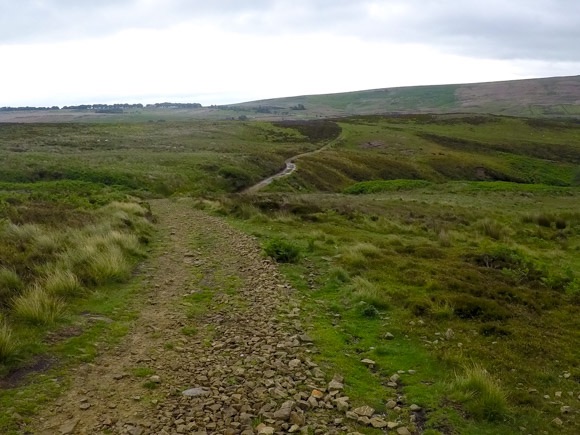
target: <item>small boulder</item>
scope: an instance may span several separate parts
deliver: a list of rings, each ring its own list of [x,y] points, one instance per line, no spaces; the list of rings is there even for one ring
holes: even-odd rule
[[[352,411],[359,416],[363,416],[370,417],[374,414],[375,411],[374,408],[365,405],[357,408]]]

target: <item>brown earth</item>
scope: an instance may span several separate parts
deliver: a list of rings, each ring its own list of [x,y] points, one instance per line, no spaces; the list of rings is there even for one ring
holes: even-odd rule
[[[222,220],[197,211],[186,201],[157,200],[152,203],[153,212],[157,215],[163,242],[145,268],[147,290],[143,294],[147,299],[138,319],[122,343],[113,350],[104,352],[94,361],[78,368],[66,393],[41,413],[23,433],[58,434],[164,434],[187,433],[245,434],[294,432],[327,434],[351,432],[345,414],[350,405],[342,393],[342,379],[338,375],[330,382],[311,359],[315,350],[304,330],[297,296],[290,285],[283,280],[274,263],[263,257],[255,240],[234,229]],[[346,415],[356,420],[360,415],[350,412]],[[386,424],[378,418],[373,421],[378,425]]]

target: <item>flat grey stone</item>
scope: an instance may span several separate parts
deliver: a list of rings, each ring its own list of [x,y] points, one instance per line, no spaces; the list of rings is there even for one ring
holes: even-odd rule
[[[198,388],[193,388],[186,390],[182,392],[183,395],[189,397],[196,397],[207,396],[211,394],[210,391],[206,390],[207,389],[196,387]]]

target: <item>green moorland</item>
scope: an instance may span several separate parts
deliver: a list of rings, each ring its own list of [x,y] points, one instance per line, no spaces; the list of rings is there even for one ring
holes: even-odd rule
[[[136,313],[129,301],[139,300],[139,278],[131,273],[154,241],[154,219],[147,210],[147,198],[187,195],[198,198],[198,206],[227,217],[237,226],[261,238],[266,255],[274,257],[297,289],[323,366],[345,376],[347,392],[355,403],[369,404],[397,419],[384,405],[391,399],[423,408],[414,415],[417,432],[435,434],[579,433],[580,429],[580,323],[577,313],[580,301],[580,124],[568,120],[551,121],[492,116],[412,115],[392,117],[352,117],[336,121],[296,122],[184,121],[81,124],[0,124],[0,397],[0,432],[9,430],[15,418],[27,418],[39,404],[65,388],[66,383],[22,383],[21,369],[40,371],[59,360],[61,378],[73,363],[92,360],[100,348],[93,343],[119,339]],[[286,159],[328,145],[329,149],[298,158],[296,173],[272,183],[261,193],[250,195],[237,193],[282,168]],[[364,357],[377,362],[372,370],[360,363]],[[400,371],[396,389],[386,385]]]
[[[226,108],[248,111],[249,116],[278,116],[302,118],[403,113],[449,113],[456,112],[478,114],[494,114],[515,116],[576,117],[580,114],[580,106],[577,99],[580,94],[580,76],[569,76],[499,82],[399,87],[330,94],[297,96],[239,103]]]

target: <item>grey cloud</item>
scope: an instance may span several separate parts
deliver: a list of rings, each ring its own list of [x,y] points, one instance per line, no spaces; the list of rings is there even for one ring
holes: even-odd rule
[[[580,53],[576,45],[580,38],[580,3],[576,0],[400,0],[249,0],[245,1],[233,0],[43,0],[0,0],[0,43],[4,43],[74,39],[114,33],[125,28],[159,28],[192,21],[211,22],[231,30],[265,36],[276,34],[298,34],[319,31],[371,40],[426,44],[447,52],[477,57],[566,61],[580,61]],[[385,13],[376,12],[382,8],[387,8]]]

